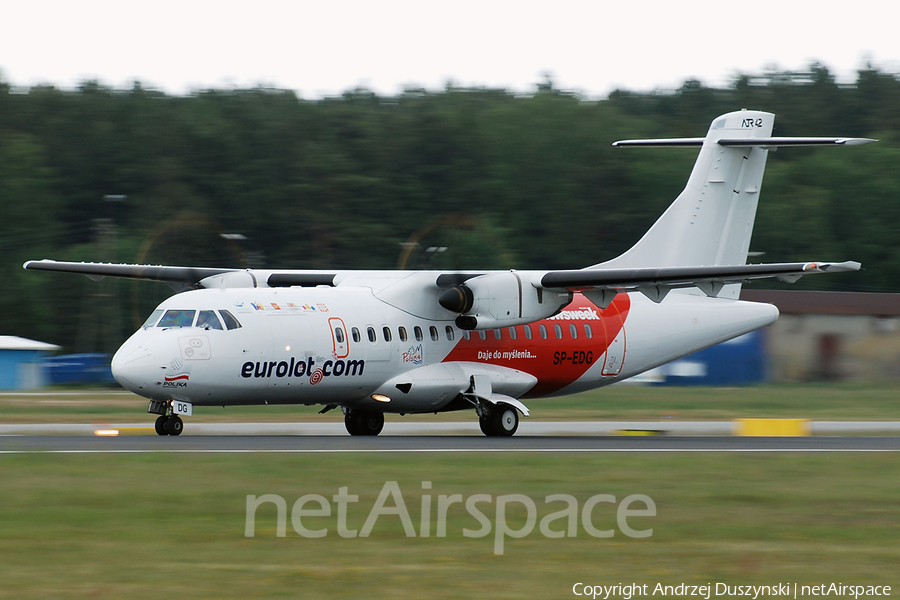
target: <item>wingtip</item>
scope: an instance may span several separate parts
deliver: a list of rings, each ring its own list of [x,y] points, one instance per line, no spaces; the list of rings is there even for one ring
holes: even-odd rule
[[[856,261],[845,261],[839,263],[817,262],[806,263],[803,267],[803,271],[812,272],[822,272],[829,271],[833,272],[856,271],[861,269],[861,263]]]
[[[878,139],[866,138],[846,138],[839,141],[838,143],[844,145],[852,146],[861,145],[867,144],[880,141]]]

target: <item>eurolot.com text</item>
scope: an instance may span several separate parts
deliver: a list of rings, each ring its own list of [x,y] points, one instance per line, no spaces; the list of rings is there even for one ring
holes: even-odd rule
[[[405,498],[397,481],[386,481],[373,506],[366,512],[358,507],[359,495],[349,493],[349,487],[341,487],[331,500],[319,494],[306,494],[295,500],[291,512],[291,524],[296,533],[306,538],[323,538],[332,531],[327,520],[336,515],[335,531],[341,538],[370,537],[379,519],[398,518],[407,537],[412,537],[447,536],[447,515],[453,505],[464,506],[476,529],[462,528],[462,535],[469,538],[485,538],[493,532],[494,554],[503,555],[507,538],[523,538],[533,533],[536,526],[540,534],[547,538],[578,537],[580,528],[587,536],[598,538],[612,538],[617,531],[610,527],[614,521],[620,532],[629,538],[649,538],[653,532],[652,528],[637,529],[647,524],[646,517],[656,517],[656,505],[650,497],[635,493],[618,500],[613,494],[598,494],[590,497],[580,504],[577,498],[568,494],[553,494],[543,498],[542,516],[538,522],[538,503],[529,496],[521,494],[498,495],[476,494],[463,498],[462,494],[439,494],[423,493],[418,500],[420,520],[417,530],[410,515]],[[287,503],[281,495],[267,494],[262,496],[250,495],[246,497],[245,537],[255,537],[257,510],[263,505],[271,503],[277,508],[276,536],[285,538],[287,530]],[[513,526],[507,523],[508,511],[520,515],[524,508],[525,516],[524,524],[518,515]],[[350,529],[349,523],[359,523],[364,512],[366,517],[361,529]],[[432,489],[431,481],[423,481],[420,488],[426,492]]]

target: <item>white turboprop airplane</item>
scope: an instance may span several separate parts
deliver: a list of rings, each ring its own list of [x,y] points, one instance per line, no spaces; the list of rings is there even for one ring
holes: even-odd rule
[[[350,435],[378,435],[384,425],[384,413],[428,413],[474,408],[486,436],[512,436],[528,410],[519,399],[575,393],[613,383],[774,322],[779,312],[773,305],[738,300],[741,283],[768,276],[791,282],[806,274],[858,270],[859,262],[811,262],[747,265],[746,261],[768,150],[780,146],[857,145],[873,139],[771,137],[774,114],[743,110],[715,118],[705,138],[620,141],[615,146],[689,146],[701,149],[685,189],[634,247],[615,259],[579,270],[459,272],[409,271],[254,270],[42,261],[27,262],[24,268],[79,273],[97,279],[107,276],[162,281],[188,290],[166,299],[114,355],[111,370],[121,386],[150,399],[148,413],[159,414],[155,428],[160,435],[179,435],[194,406],[278,404],[326,405],[322,412],[341,406]]]

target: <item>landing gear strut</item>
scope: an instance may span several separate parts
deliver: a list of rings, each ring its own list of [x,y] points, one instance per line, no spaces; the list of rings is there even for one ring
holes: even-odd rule
[[[503,403],[493,405],[483,404],[480,410],[479,423],[482,431],[486,436],[493,437],[511,437],[517,430],[519,422],[519,417],[516,408],[509,404]]]
[[[345,426],[347,430],[351,435],[356,436],[368,435],[369,436],[376,436],[382,431],[384,423],[384,414],[379,412],[359,410],[360,409],[345,409]]]

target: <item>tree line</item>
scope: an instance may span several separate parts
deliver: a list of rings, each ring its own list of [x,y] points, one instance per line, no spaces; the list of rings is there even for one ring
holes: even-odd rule
[[[115,90],[91,81],[70,92],[47,86],[20,90],[0,80],[0,271],[5,286],[0,298],[0,333],[53,341],[69,351],[112,350],[170,290],[163,285],[88,281],[85,277],[24,272],[22,262],[37,258],[284,268],[580,268],[615,256],[632,245],[682,189],[697,153],[690,150],[619,150],[610,145],[619,138],[702,136],[717,115],[744,107],[776,113],[776,135],[835,135],[879,138],[879,144],[843,149],[784,149],[770,154],[751,251],[763,253],[756,261],[859,259],[867,269],[863,273],[802,279],[795,287],[887,291],[900,289],[900,178],[896,173],[900,151],[900,77],[871,67],[859,71],[853,85],[840,85],[824,65],[813,64],[808,71],[738,75],[727,88],[711,88],[690,80],[677,90],[639,93],[621,89],[597,101],[542,83],[528,96],[495,89],[408,90],[398,96],[379,96],[363,88],[322,100],[304,100],[291,91],[273,89],[209,90],[176,97],[135,84],[130,90]]]

